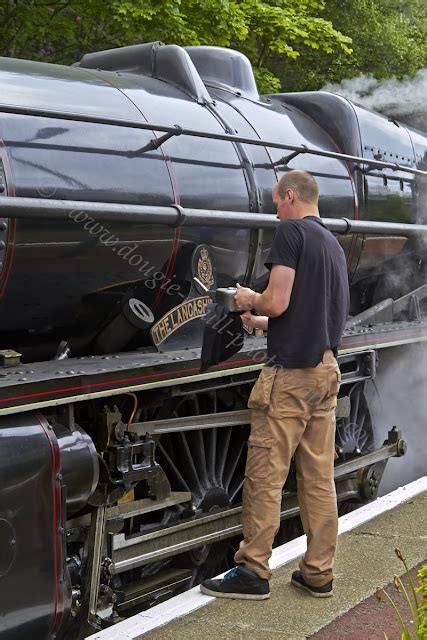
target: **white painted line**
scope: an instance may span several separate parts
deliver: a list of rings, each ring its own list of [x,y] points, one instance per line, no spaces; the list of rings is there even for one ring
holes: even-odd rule
[[[356,510],[339,518],[339,534],[345,533],[409,500],[413,497],[427,490],[427,475],[419,479],[399,488],[388,494],[379,498]],[[306,548],[306,536],[304,535],[274,549],[270,561],[270,568],[276,569],[293,560],[303,554]]]
[[[156,606],[111,627],[87,637],[86,640],[131,640],[154,629],[162,626],[173,620],[188,614],[210,603],[216,598],[202,594],[197,586]],[[427,490],[427,476],[424,476],[350,513],[339,518],[339,534],[345,533],[409,500],[419,494]],[[299,557],[306,551],[306,536],[304,535],[274,549],[270,562],[270,568],[276,569]],[[221,578],[224,574],[216,577]]]

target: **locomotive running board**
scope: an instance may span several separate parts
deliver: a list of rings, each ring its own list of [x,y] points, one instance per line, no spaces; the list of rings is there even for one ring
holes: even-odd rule
[[[227,376],[230,380],[252,372],[254,378],[266,359],[266,337],[248,337],[240,352],[228,361],[214,366],[207,372],[200,374],[200,349],[186,349],[163,353],[148,349],[132,352],[101,356],[91,356],[27,364],[0,369],[0,415],[15,413],[97,398],[114,396],[129,392],[200,383]],[[387,323],[349,329],[344,335],[338,361],[352,354],[360,354],[361,358],[366,351],[400,345],[427,341],[427,319],[414,322]]]

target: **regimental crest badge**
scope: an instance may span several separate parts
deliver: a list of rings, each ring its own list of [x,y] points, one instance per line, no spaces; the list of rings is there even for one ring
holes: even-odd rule
[[[207,287],[209,288],[213,285],[214,281],[213,274],[213,266],[207,249],[202,248],[200,252],[200,256],[197,263],[197,272],[199,280]]]
[[[216,268],[214,256],[212,249],[207,245],[203,244],[196,247],[193,252],[191,262],[192,277],[197,279],[192,281],[197,291],[202,295],[206,293],[206,290],[214,290],[216,287]],[[207,289],[202,289],[202,285]],[[198,280],[200,284],[196,284]]]

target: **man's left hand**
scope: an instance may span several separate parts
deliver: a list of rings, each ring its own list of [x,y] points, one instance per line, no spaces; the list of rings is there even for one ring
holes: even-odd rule
[[[245,310],[251,310],[254,306],[254,301],[256,294],[252,289],[246,287],[242,287],[237,282],[236,285],[237,291],[235,297],[236,302],[239,308]]]

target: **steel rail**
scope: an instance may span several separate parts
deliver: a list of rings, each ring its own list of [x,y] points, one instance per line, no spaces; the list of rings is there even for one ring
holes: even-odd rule
[[[174,226],[215,226],[220,225],[226,228],[248,228],[273,229],[279,224],[275,214],[261,214],[257,213],[185,208],[176,205],[164,206],[144,205],[34,198],[5,197],[0,199],[0,217],[21,219],[36,218],[55,220],[69,220],[77,224],[85,224],[90,217],[93,221],[114,222],[132,222],[148,224],[162,224]],[[341,234],[356,233],[360,234],[369,233],[384,235],[400,234],[407,237],[427,234],[427,225],[355,220],[344,218],[322,218],[322,222],[332,231]],[[80,214],[87,214],[87,218],[82,218]]]
[[[175,136],[183,135],[193,137],[227,141],[286,150],[294,152],[320,156],[381,168],[389,168],[394,171],[399,171],[416,175],[427,176],[427,172],[417,169],[393,163],[333,152],[323,151],[300,145],[293,145],[229,134],[204,131],[184,128],[177,125],[169,126],[153,123],[148,123],[116,118],[110,118],[65,112],[0,104],[0,112],[33,117],[40,117],[72,121],[115,126],[163,132]],[[144,152],[146,145],[138,151]]]

